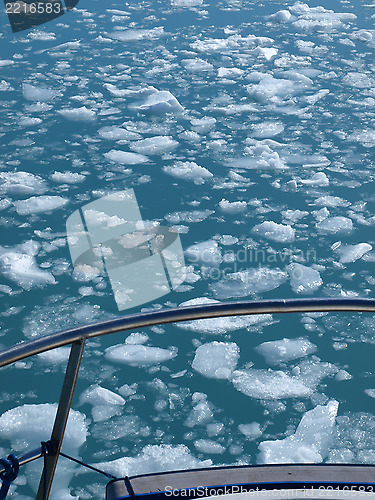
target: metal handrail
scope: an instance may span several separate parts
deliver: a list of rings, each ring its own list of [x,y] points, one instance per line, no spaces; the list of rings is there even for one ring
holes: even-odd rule
[[[70,409],[85,342],[88,339],[110,334],[115,332],[132,330],[156,325],[211,318],[260,314],[318,312],[340,311],[347,312],[375,312],[375,299],[317,298],[305,298],[301,299],[282,299],[205,304],[187,307],[181,307],[131,314],[104,322],[79,327],[55,333],[17,344],[0,352],[0,368],[28,357],[71,344],[71,352],[67,367],[52,434],[50,441],[54,446],[54,451],[46,453],[46,470],[43,471],[36,500],[48,499]],[[29,452],[19,458],[19,465],[24,464],[39,458],[43,455],[43,451],[40,447],[35,450]],[[4,472],[5,468],[0,468],[0,473]]]
[[[74,328],[44,336],[28,341],[22,342],[0,352],[0,368],[31,356],[45,352],[53,349],[71,344],[82,339],[88,339],[122,331],[133,330],[145,327],[192,320],[230,316],[281,313],[324,312],[334,311],[375,312],[375,299],[361,298],[348,299],[344,298],[305,298],[301,299],[282,299],[217,303],[157,310],[131,314],[107,321]]]

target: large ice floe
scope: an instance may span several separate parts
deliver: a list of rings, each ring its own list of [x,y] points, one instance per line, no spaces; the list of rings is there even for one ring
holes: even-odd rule
[[[327,457],[332,440],[339,404],[336,400],[331,400],[324,406],[319,405],[304,414],[294,434],[291,435],[281,440],[265,441],[259,444],[259,448],[258,463],[320,463]]]
[[[42,102],[48,101],[56,97],[60,92],[43,87],[31,85],[32,84],[23,83],[22,86],[23,91],[23,95],[26,100]]]
[[[203,184],[207,180],[212,178],[213,174],[207,169],[201,166],[194,162],[183,162],[179,161],[172,165],[167,165],[163,167],[164,172],[170,175],[175,178],[193,182],[196,184]]]
[[[297,263],[290,263],[286,268],[289,274],[291,286],[294,292],[299,293],[312,293],[316,291],[323,283],[319,272],[311,267],[305,266],[301,264]]]
[[[41,196],[34,196],[24,200],[18,200],[13,203],[16,210],[19,215],[26,215],[37,214],[47,212],[58,209],[63,207],[69,203],[69,199],[61,196],[43,195]]]
[[[310,398],[315,392],[319,384],[323,378],[334,375],[338,372],[338,368],[331,363],[321,362],[319,358],[312,356],[312,358],[303,360],[288,372],[279,370],[250,368],[234,371],[231,378],[232,383],[237,390],[249,397],[260,400],[279,400],[289,398]]]
[[[0,417],[0,438],[11,441],[11,449],[16,453],[22,453],[27,449],[37,448],[41,442],[49,439],[51,432],[58,404],[46,404],[26,404],[7,411]],[[71,410],[63,441],[62,451],[75,457],[79,456],[79,447],[85,443],[87,435],[87,424],[83,414],[75,410]],[[51,495],[51,500],[78,500],[77,496],[72,496],[69,489],[69,484],[77,467],[72,461],[60,460],[57,467]],[[34,462],[26,465],[26,475],[28,483],[36,493],[40,478],[40,463]]]

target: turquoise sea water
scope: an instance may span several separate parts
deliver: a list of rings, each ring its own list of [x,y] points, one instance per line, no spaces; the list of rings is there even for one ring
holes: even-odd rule
[[[1,346],[5,348],[21,340],[120,315],[106,275],[87,280],[73,269],[66,238],[65,220],[78,208],[109,193],[134,188],[143,218],[177,228],[184,249],[209,241],[210,255],[222,256],[218,265],[192,261],[192,249],[185,254],[190,273],[184,287],[143,308],[167,307],[202,297],[217,300],[311,296],[322,297],[372,297],[374,282],[374,189],[373,150],[375,145],[374,8],[369,2],[230,2],[118,2],[81,1],[74,11],[36,29],[12,35],[5,13],[1,11],[0,60],[0,240]],[[303,459],[334,462],[375,463],[373,444],[375,382],[373,378],[374,321],[370,315],[310,314],[258,318],[256,322],[230,325],[222,320],[185,329],[174,325],[142,331],[143,337],[132,337],[126,342],[170,350],[170,360],[159,362],[157,355],[146,366],[117,363],[103,355],[112,344],[123,344],[127,335],[119,334],[88,343],[72,408],[86,417],[85,425],[78,419],[67,441],[68,451],[119,475],[212,464],[255,463]],[[21,454],[49,436],[49,406],[26,407],[57,402],[67,354],[65,350],[57,355],[33,358],[1,371],[0,448],[2,457],[14,449]],[[104,498],[104,483],[100,476],[61,465],[55,498]],[[305,340],[305,350],[272,363],[255,347],[285,338]],[[230,368],[220,377],[192,362],[203,343],[218,349]],[[166,113],[153,109],[144,114],[139,108],[156,91],[170,91],[180,105]],[[31,498],[38,471],[29,470],[20,477],[11,495],[24,500]],[[318,438],[319,423],[297,428],[303,416],[318,406],[329,430],[326,438]],[[278,452],[271,444],[269,455],[262,453],[261,442],[285,439],[296,432],[296,442]],[[5,412],[20,406],[20,427],[13,428]],[[123,159],[112,150],[143,154],[143,163]],[[34,89],[53,89],[57,94],[48,100]],[[339,402],[337,413],[327,417],[327,404]],[[85,108],[74,118],[63,110]],[[215,357],[212,350],[205,360],[208,368]],[[249,395],[247,386],[258,388]],[[301,452],[300,439],[307,445]]]

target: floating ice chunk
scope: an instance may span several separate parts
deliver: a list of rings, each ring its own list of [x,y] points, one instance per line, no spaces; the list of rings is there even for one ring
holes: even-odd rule
[[[184,251],[185,255],[192,263],[196,263],[202,266],[217,267],[222,261],[221,249],[219,249],[217,241],[213,240],[209,240],[204,242],[193,245],[189,247]]]
[[[36,101],[43,102],[48,101],[52,99],[60,93],[57,91],[42,87],[32,85],[25,83],[22,84],[24,98],[31,101]]]
[[[337,13],[331,10],[326,10],[323,6],[311,7],[304,3],[300,2],[296,2],[293,6],[288,7],[292,14],[298,16],[298,19],[292,23],[294,27],[300,30],[330,31],[334,29],[345,27],[344,21],[356,20],[357,16],[351,13]]]
[[[299,378],[291,376],[281,371],[251,369],[247,370],[242,370],[234,371],[232,378],[233,385],[238,391],[252,398],[264,400],[274,400],[299,397],[308,397],[312,395],[313,389]]]
[[[320,90],[314,94],[307,96],[304,97],[304,101],[308,103],[309,105],[313,105],[319,100],[328,94],[329,94],[329,90],[327,89],[322,89]]]
[[[200,452],[208,454],[223,454],[225,451],[225,447],[223,446],[219,443],[211,440],[203,439],[199,439],[193,442],[196,449]]]
[[[247,208],[247,203],[244,201],[230,202],[226,199],[222,199],[219,203],[219,206],[222,212],[232,214],[239,213],[245,211]]]
[[[345,207],[351,204],[348,201],[336,196],[323,196],[315,200],[315,205],[327,207],[332,207],[343,206]]]
[[[367,243],[360,243],[356,245],[342,245],[336,249],[340,255],[339,261],[342,263],[349,263],[354,262],[362,257],[367,253],[372,250],[373,247]]]
[[[100,468],[118,477],[122,477],[148,473],[167,472],[173,470],[178,470],[193,469],[203,467],[208,467],[212,465],[211,460],[200,461],[193,456],[185,445],[172,445],[164,444],[160,445],[149,445],[143,448],[137,457],[125,457],[109,462],[103,462],[96,465]]]
[[[20,127],[27,127],[39,125],[42,123],[42,119],[35,117],[30,117],[24,116],[20,118],[18,123]]]
[[[207,38],[195,41],[191,44],[192,49],[201,52],[206,52],[210,53],[218,51],[222,53],[230,52],[232,54],[237,49],[255,48],[253,47],[268,45],[274,42],[274,40],[268,37],[258,37],[254,35],[250,35],[243,37],[237,34],[235,34],[225,38]]]
[[[351,37],[354,39],[356,39],[366,43],[367,42],[371,41],[373,39],[373,35],[371,31],[363,30],[365,29],[360,29],[352,34]]]
[[[224,379],[228,379],[236,367],[239,357],[239,349],[236,343],[227,343],[214,341],[209,343],[204,344],[197,348],[192,365],[193,369],[205,376],[209,378]]]
[[[315,174],[309,179],[301,180],[301,183],[308,186],[320,186],[324,187],[329,185],[329,180],[325,173],[323,172],[319,172]]]
[[[120,31],[115,31],[110,33],[110,37],[117,40],[124,42],[144,40],[152,40],[157,39],[165,35],[164,28],[162,27],[155,27],[151,29],[128,29]]]
[[[0,270],[3,275],[4,276],[26,290],[30,290],[31,288],[56,283],[55,279],[50,272],[39,268],[33,255],[14,251],[8,251],[0,254]]]
[[[218,74],[219,78],[230,78],[239,77],[243,75],[244,71],[243,69],[233,67],[229,68],[225,67],[222,67],[218,68]]]
[[[276,289],[287,280],[287,274],[279,269],[270,269],[266,267],[260,267],[232,273],[228,273],[225,278],[210,286],[217,298],[224,299],[234,297],[244,297],[250,295],[254,295]]]
[[[246,439],[251,441],[256,439],[262,435],[262,430],[261,432],[260,424],[257,422],[251,422],[253,423],[245,424],[240,424],[239,423],[238,428],[241,433],[245,435]]]
[[[203,4],[203,0],[171,0],[171,3],[172,7],[176,7],[180,8],[184,7],[187,8],[199,6]]]
[[[317,351],[317,347],[305,338],[293,339],[284,338],[283,340],[265,342],[256,347],[255,350],[265,358],[268,364],[280,364],[297,358],[304,357]]]
[[[193,72],[210,71],[213,69],[213,65],[204,60],[199,58],[194,58],[196,59],[185,59],[181,61],[181,62],[187,70]]]
[[[232,317],[228,317],[208,319],[201,319],[193,321],[177,323],[176,326],[180,328],[199,333],[208,334],[221,334],[236,330],[250,327],[251,325],[255,325],[262,322],[270,321],[272,315],[264,314],[254,315]],[[203,304],[219,304],[219,301],[205,297],[201,297],[186,301],[180,304],[181,307],[198,305]]]
[[[3,80],[1,80],[0,83],[0,91],[3,91],[14,90],[7,81]]]
[[[295,434],[289,436],[281,440],[269,441],[265,441],[259,444],[260,453],[258,457],[258,463],[320,463],[327,456],[333,435],[339,403],[335,400],[331,400],[324,406],[319,405],[304,414],[296,430]]]
[[[0,438],[11,440],[11,449],[17,453],[40,446],[41,441],[44,441],[50,436],[57,409],[57,404],[41,404],[37,405],[28,404],[11,409],[0,416]],[[73,456],[77,456],[79,447],[86,441],[87,427],[84,414],[70,409],[69,417],[61,450]],[[76,468],[71,462],[58,463],[51,495],[51,500],[72,500],[77,497],[71,496],[69,492],[69,483],[73,476]],[[26,466],[27,483],[37,492],[40,474],[40,464],[34,462]]]
[[[105,355],[106,359],[117,363],[128,364],[132,366],[140,366],[158,364],[169,360],[173,358],[177,355],[176,351],[155,347],[133,344],[128,344],[124,345],[118,345],[108,348]]]
[[[216,212],[210,210],[195,210],[191,211],[186,211],[177,212],[170,214],[166,215],[165,218],[169,223],[174,224],[179,224],[183,222],[192,223],[197,223],[207,219],[211,215]]]
[[[277,12],[276,13],[269,16],[269,19],[280,23],[284,23],[290,21],[291,17],[291,15],[290,11],[286,10],[281,10]]]
[[[123,128],[115,126],[106,126],[108,127],[103,127],[98,130],[99,136],[105,139],[118,141],[119,140],[136,140],[141,138],[141,135]]]
[[[347,233],[351,232],[353,228],[352,220],[346,217],[336,216],[338,217],[334,217],[328,218],[316,224],[317,229],[321,232],[328,234]]]
[[[124,398],[113,392],[98,385],[93,385],[88,388],[80,397],[80,404],[88,403],[93,406],[113,405],[119,405],[121,406],[125,404]]]
[[[214,127],[216,123],[216,119],[212,117],[202,117],[204,118],[196,119],[191,119],[190,122],[193,127],[195,132],[204,134],[205,133],[206,133]]]
[[[286,268],[288,272],[290,277],[290,281],[292,289],[295,293],[311,293],[317,290],[323,283],[323,282],[318,271],[310,267],[308,267],[298,263],[291,263]]]
[[[256,143],[257,144],[245,148],[246,156],[231,160],[230,165],[237,168],[254,169],[263,169],[267,170],[272,169],[286,169],[288,168],[285,162],[276,151],[273,151],[269,145],[262,143],[264,141]]]
[[[69,358],[71,347],[61,347],[39,354],[38,357],[44,362],[50,364],[54,366],[61,364],[66,364]]]
[[[264,123],[257,124],[253,126],[252,136],[258,139],[263,139],[273,137],[283,132],[284,130],[284,125],[279,122],[262,122]]]
[[[61,183],[73,184],[82,182],[85,180],[86,176],[82,174],[70,172],[71,171],[61,172],[56,171],[50,176],[52,180],[56,182]]]
[[[23,195],[42,194],[49,188],[42,178],[33,174],[26,172],[21,171],[17,172],[0,172],[0,194],[17,195]]]
[[[289,243],[295,241],[295,230],[290,225],[278,224],[272,221],[266,221],[262,223],[255,226],[252,230],[254,233],[258,234],[263,237],[273,241],[284,243]]]
[[[173,139],[169,136],[156,136],[134,142],[130,145],[130,149],[142,154],[149,155],[156,155],[173,151],[178,146],[178,142]]]
[[[306,211],[302,211],[298,209],[296,210],[286,210],[282,212],[282,214],[284,218],[290,220],[288,221],[296,222],[309,214],[310,213]]]
[[[344,77],[342,82],[346,84],[356,88],[369,88],[373,87],[374,83],[374,79],[370,77],[365,73],[359,72],[348,72]]]
[[[183,108],[176,98],[171,92],[167,91],[157,91],[146,97],[146,98],[143,102],[138,105],[134,106],[135,109],[145,114],[160,114],[177,112],[181,112]]]
[[[44,196],[32,197],[25,200],[18,200],[13,203],[19,215],[26,215],[46,212],[57,209],[61,208],[67,204],[69,200],[60,196],[52,196],[46,195]]]
[[[207,180],[212,178],[213,174],[209,170],[204,167],[199,166],[196,162],[184,162],[180,161],[173,165],[168,165],[163,167],[163,171],[168,174],[176,178],[180,178],[188,181],[192,181],[196,184],[203,184]]]
[[[79,108],[68,108],[57,110],[57,114],[58,113],[66,119],[70,121],[83,121],[87,122],[94,121],[96,117],[96,113],[92,110],[89,109],[85,106],[83,106]]]
[[[4,67],[7,66],[15,64],[13,60],[6,60],[8,59],[2,60],[0,58],[0,67]]]
[[[112,150],[109,152],[104,154],[104,157],[108,160],[118,163],[128,165],[133,165],[145,163],[149,161],[147,157],[141,154],[131,152],[127,152],[120,150]]]
[[[200,425],[205,425],[212,420],[213,416],[213,410],[212,406],[207,402],[207,398],[205,394],[197,393],[193,393],[193,407],[189,414],[185,423],[186,426],[191,428]]]
[[[284,100],[292,97],[311,86],[311,80],[307,78],[303,78],[302,75],[298,74],[299,78],[296,78],[297,75],[289,75],[295,77],[290,79],[275,78],[271,75],[265,73],[259,83],[253,84],[247,86],[247,91],[252,99],[257,102],[265,104],[270,103],[278,104],[278,105],[282,104]]]
[[[365,148],[375,147],[375,130],[367,129],[363,129],[352,134],[349,138],[362,144]]]
[[[98,385],[95,385],[88,388],[80,397],[80,403],[83,404],[87,403],[92,405],[92,415],[94,422],[99,422],[107,420],[113,416],[121,414],[121,407],[126,403],[123,397],[113,392]]]

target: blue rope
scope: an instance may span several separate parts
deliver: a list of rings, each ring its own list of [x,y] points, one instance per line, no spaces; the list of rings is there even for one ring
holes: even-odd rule
[[[0,491],[0,500],[5,500],[9,490],[11,483],[17,478],[19,470],[19,463],[17,457],[12,454],[5,459],[0,459],[0,464],[5,468],[4,472],[0,473],[0,480],[2,481],[2,485]]]

